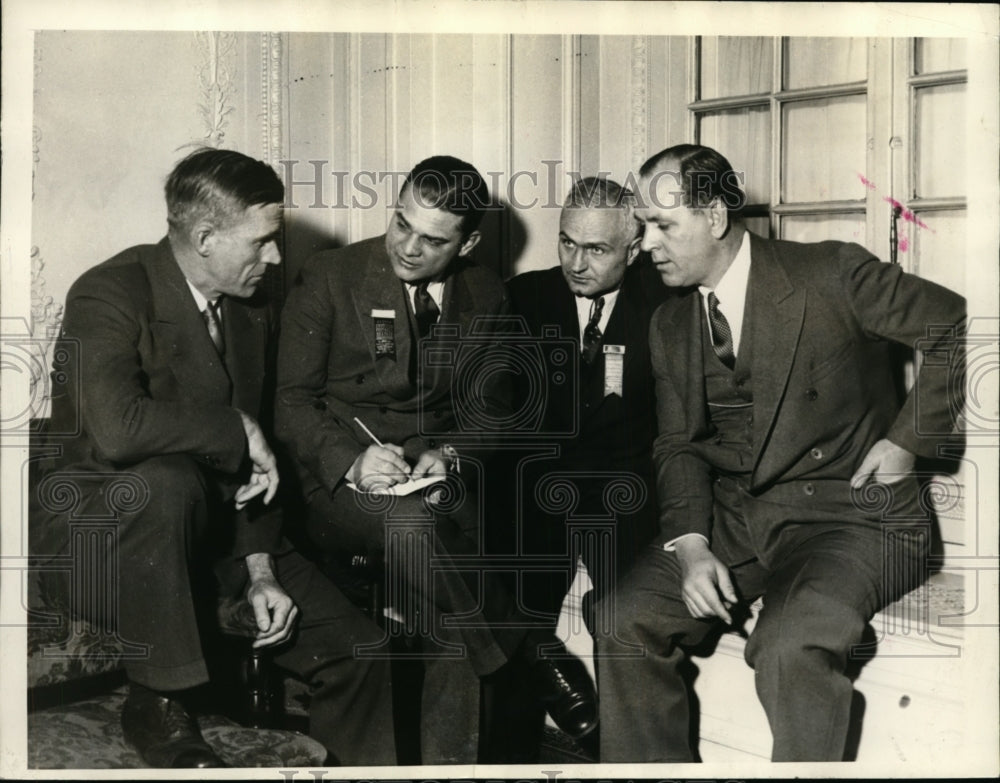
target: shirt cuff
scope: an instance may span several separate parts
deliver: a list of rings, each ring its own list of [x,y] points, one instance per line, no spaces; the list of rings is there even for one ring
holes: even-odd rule
[[[703,539],[707,545],[709,542],[707,537],[699,533],[689,533],[677,537],[667,542],[662,545],[663,551],[670,552],[676,551],[676,542],[684,538],[692,536],[697,536]]]

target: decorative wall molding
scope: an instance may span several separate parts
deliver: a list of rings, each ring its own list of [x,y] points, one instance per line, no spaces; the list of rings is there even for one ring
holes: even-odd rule
[[[631,161],[635,170],[647,159],[648,76],[648,42],[646,36],[634,36],[632,40],[631,65]]]
[[[49,360],[53,345],[61,327],[63,315],[63,306],[55,302],[51,296],[47,295],[44,274],[44,262],[37,246],[32,246],[30,253],[31,285],[31,351],[35,354],[36,362],[31,365],[32,369],[29,384],[31,399],[47,399],[47,392]],[[40,411],[38,415],[47,415],[47,411]],[[39,383],[43,393],[39,396]]]
[[[196,32],[196,41],[204,61],[198,66],[198,76],[202,94],[202,101],[198,107],[206,129],[204,137],[211,146],[218,147],[222,145],[229,116],[233,110],[232,100],[235,89],[234,78],[236,67],[236,37],[235,33],[217,32]]]
[[[282,157],[282,113],[283,109],[282,92],[282,71],[283,43],[281,33],[262,33],[260,37],[260,83],[261,153],[265,161],[277,168]]]

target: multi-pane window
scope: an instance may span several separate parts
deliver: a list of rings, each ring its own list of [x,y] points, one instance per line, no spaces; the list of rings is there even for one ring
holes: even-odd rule
[[[749,228],[759,233],[803,241],[831,238],[865,242],[866,187],[862,178],[867,169],[868,42],[857,38],[701,37],[695,48],[694,99],[690,104],[696,140],[724,152],[736,169],[744,172],[749,205],[747,212]]]
[[[692,48],[689,112],[692,138],[722,151],[745,177],[748,224],[756,233],[801,241],[836,239],[862,243],[878,254],[962,292],[961,265],[946,263],[964,248],[965,216],[964,100],[967,68],[964,41],[954,39],[884,39],[801,37],[699,37]]]

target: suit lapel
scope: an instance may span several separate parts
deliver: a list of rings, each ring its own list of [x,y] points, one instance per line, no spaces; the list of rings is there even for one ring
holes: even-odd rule
[[[213,343],[186,281],[170,249],[167,239],[160,242],[154,261],[146,267],[151,289],[152,309],[150,328],[158,344],[169,347],[169,362],[171,369],[186,397],[229,404],[232,390],[229,376]]]
[[[410,308],[406,298],[404,286],[396,276],[392,269],[382,244],[378,244],[365,262],[366,272],[358,285],[353,287],[352,294],[360,331],[368,347],[376,374],[385,389],[395,389],[407,384],[411,353],[414,348],[411,337],[410,320]],[[372,310],[394,310],[393,326],[396,356],[395,361],[387,357],[377,357],[374,323]]]
[[[659,369],[673,382],[683,408],[693,420],[689,422],[691,433],[704,427],[705,395],[701,320],[702,316],[701,296],[695,288],[691,293],[675,300],[670,306],[669,317],[664,324],[668,344],[682,347],[676,358],[651,356],[653,361],[661,360]]]
[[[786,386],[803,324],[805,293],[793,287],[771,244],[751,234],[751,266],[748,287],[752,317],[753,372],[755,469],[759,463],[774,423]]]

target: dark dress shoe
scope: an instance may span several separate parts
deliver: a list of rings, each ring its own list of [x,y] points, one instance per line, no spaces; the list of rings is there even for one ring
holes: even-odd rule
[[[540,656],[531,664],[531,671],[539,691],[539,697],[558,728],[574,739],[579,739],[591,733],[598,725],[597,694],[592,680],[582,661],[567,654],[562,647],[563,658]]]
[[[196,722],[186,711],[179,701],[136,684],[132,683],[123,707],[121,720],[125,740],[136,749],[147,764],[155,768],[219,768],[228,766],[215,753],[205,741]]]

